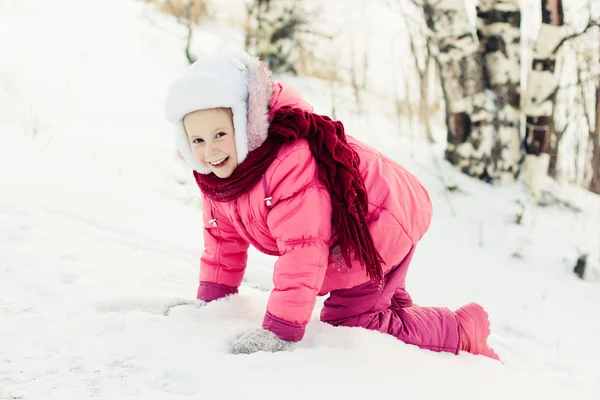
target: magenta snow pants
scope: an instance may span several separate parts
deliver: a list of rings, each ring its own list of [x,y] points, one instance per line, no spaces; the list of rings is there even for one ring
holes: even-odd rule
[[[325,302],[321,314],[321,320],[335,326],[361,327],[389,334],[408,344],[416,345],[422,348],[434,351],[444,351],[458,354],[460,339],[458,321],[455,313],[447,308],[433,307],[422,307],[414,305],[410,296],[405,289],[405,278],[415,247],[411,250],[400,264],[389,271],[385,276],[383,287],[377,288],[371,281],[348,289],[333,290]]]

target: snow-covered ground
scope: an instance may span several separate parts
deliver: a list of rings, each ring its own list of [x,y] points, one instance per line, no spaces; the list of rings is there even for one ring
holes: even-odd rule
[[[455,307],[477,300],[488,309],[492,322],[492,342],[504,364],[467,354],[440,354],[417,349],[388,336],[360,329],[336,328],[318,322],[321,298],[304,340],[291,352],[237,356],[228,354],[228,343],[237,335],[260,325],[269,293],[273,258],[251,252],[247,276],[239,294],[201,309],[179,306],[164,317],[159,309],[172,298],[193,299],[197,284],[198,262],[202,249],[202,222],[188,171],[174,159],[170,128],[161,114],[163,97],[168,81],[186,66],[179,38],[167,32],[178,32],[176,25],[139,0],[55,0],[50,7],[44,0],[7,0],[0,2],[0,378],[0,399],[119,399],[244,398],[418,399],[431,398],[484,399],[600,399],[600,271],[591,269],[582,281],[571,272],[579,251],[593,251],[590,262],[597,264],[600,235],[600,201],[597,196],[554,183],[549,187],[555,196],[580,208],[580,213],[560,204],[535,208],[521,185],[496,189],[461,175],[440,161],[441,147],[428,147],[406,126],[399,130],[371,98],[364,117],[356,117],[348,89],[339,88],[336,109],[348,132],[381,149],[417,173],[431,193],[435,209],[432,227],[417,250],[407,284],[417,304]],[[315,80],[284,78],[295,84],[320,113],[331,110],[330,87]],[[201,29],[210,51],[237,46],[242,34],[211,24]],[[440,177],[459,190],[447,193]],[[513,222],[522,209],[518,201],[525,206],[521,225]]]

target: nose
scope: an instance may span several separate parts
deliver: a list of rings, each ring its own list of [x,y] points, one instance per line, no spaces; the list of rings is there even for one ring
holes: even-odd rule
[[[205,148],[205,157],[208,159],[214,155],[216,155],[218,152],[218,147],[212,144],[207,144]]]

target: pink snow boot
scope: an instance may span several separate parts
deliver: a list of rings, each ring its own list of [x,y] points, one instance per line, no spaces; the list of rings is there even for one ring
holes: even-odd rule
[[[461,342],[461,350],[478,355],[482,355],[500,361],[499,357],[492,348],[488,346],[487,341],[490,334],[490,324],[487,312],[478,304],[473,302],[459,308],[456,312],[457,317],[459,322]]]

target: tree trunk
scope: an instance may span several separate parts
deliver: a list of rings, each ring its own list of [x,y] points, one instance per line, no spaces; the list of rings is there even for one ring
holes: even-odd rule
[[[193,64],[196,60],[196,59],[191,53],[191,45],[193,37],[193,27],[190,23],[187,27],[188,33],[185,50],[185,54],[189,64]]]
[[[596,99],[595,110],[595,130],[592,134],[591,143],[592,141],[592,177],[589,186],[590,191],[600,194],[600,80],[597,85],[595,95]]]
[[[298,55],[301,45],[299,37],[299,28],[306,24],[299,2],[293,2],[266,0],[253,0],[247,7],[247,19],[248,23],[245,40],[246,48],[249,52],[264,60],[273,72],[283,72],[297,74]]]
[[[436,143],[432,133],[431,120],[429,116],[429,95],[430,69],[432,58],[430,45],[428,41],[426,42],[423,66],[420,62],[421,54],[418,50],[422,48],[417,42],[417,33],[411,30],[404,10],[401,5],[401,12],[404,24],[407,30],[409,39],[409,44],[415,68],[419,81],[419,95],[420,93],[418,108],[419,122],[423,125],[425,132],[425,136],[430,143]],[[405,81],[407,89],[407,98],[408,96],[410,83]]]
[[[519,0],[481,0],[477,9],[478,35],[480,42],[480,48],[484,61],[484,76],[486,88],[493,92],[494,112],[491,118],[491,146],[486,168],[490,180],[497,183],[512,183],[519,171],[522,157],[521,152],[520,117],[520,62],[521,58],[520,37],[520,28],[521,16]]]
[[[420,122],[424,127],[427,140],[431,143],[436,143],[432,133],[431,122],[429,111],[429,93],[430,63],[431,61],[429,52],[427,53],[423,73],[419,73],[420,77],[420,80],[419,84],[420,88],[419,111],[419,116]]]
[[[558,147],[561,137],[553,130],[553,110],[559,78],[555,72],[556,62],[554,51],[564,36],[563,26],[564,22],[564,16],[562,4],[562,0],[540,0],[542,13],[542,23],[538,40],[534,47],[532,67],[528,79],[528,89],[525,98],[525,109],[527,125],[525,132],[525,149],[527,154],[526,163],[528,165],[549,162],[547,170],[551,176],[556,177],[557,169],[557,157]],[[550,155],[540,158],[541,153]],[[535,168],[541,172],[545,168]]]
[[[355,49],[356,43],[351,44],[350,53],[351,60],[350,69],[350,82],[353,89],[354,96],[356,107],[356,111],[358,115],[362,115],[363,111],[362,102],[362,90],[361,86],[362,86],[359,82],[356,57],[355,56]]]
[[[478,9],[480,42],[472,33],[463,0],[442,0],[436,3],[422,2],[427,24],[438,47],[436,57],[447,94],[450,127],[445,158],[466,174],[491,183],[512,183],[518,171],[521,160],[519,126],[519,101],[518,88],[520,80],[520,32],[519,28],[520,14],[517,0],[482,0]]]
[[[433,59],[436,65],[436,71],[437,71],[443,98],[445,106],[445,115],[444,119],[446,127],[448,134],[448,138],[452,129],[452,122],[450,116],[452,115],[449,111],[449,95],[447,91],[446,84],[444,79],[442,79],[442,74],[443,66],[440,61],[439,57],[433,56]],[[430,46],[429,42],[427,46]]]
[[[472,32],[463,0],[444,0],[434,3],[425,0],[419,2],[423,9],[427,25],[432,37],[433,56],[438,66],[442,88],[446,102],[446,118],[448,129],[445,157],[449,162],[469,175],[480,177],[484,174],[484,168],[479,161],[480,157],[477,153],[482,141],[479,127],[486,116],[485,109],[486,97],[477,38]]]

